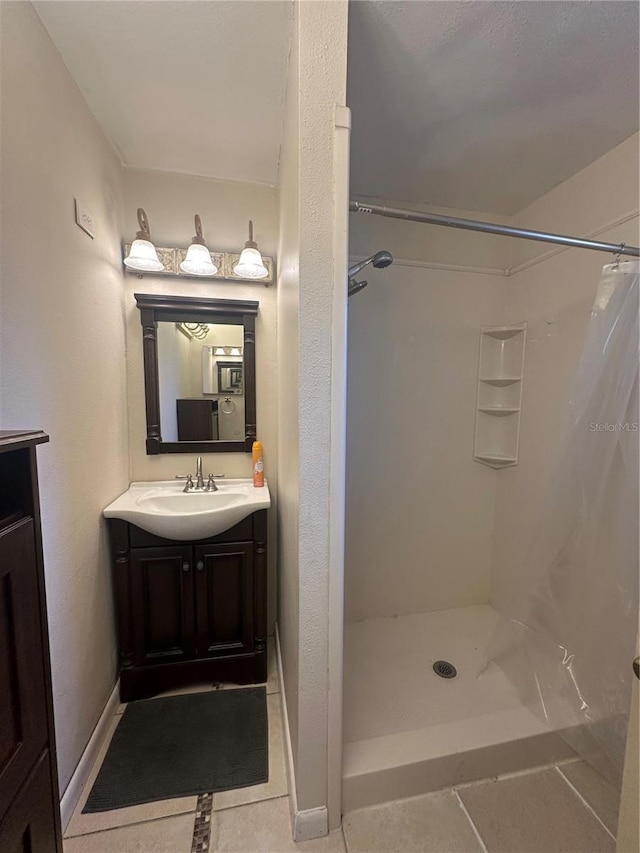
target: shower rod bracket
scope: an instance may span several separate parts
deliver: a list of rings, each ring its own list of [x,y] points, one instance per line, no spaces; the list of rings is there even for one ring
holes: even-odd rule
[[[621,256],[640,257],[640,248],[620,243],[608,243],[546,232],[501,225],[482,221],[447,216],[419,211],[397,208],[351,200],[348,209],[353,212],[455,228],[517,238],[606,252]]]

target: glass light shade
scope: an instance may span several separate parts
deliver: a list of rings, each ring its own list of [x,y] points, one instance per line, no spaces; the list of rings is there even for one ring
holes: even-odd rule
[[[230,355],[233,356],[241,356],[242,353],[238,347],[232,347],[230,351]]]
[[[194,275],[207,276],[214,276],[217,272],[217,268],[211,259],[210,253],[205,245],[194,243],[189,246],[185,260],[180,265],[180,269],[184,272]]]
[[[158,257],[155,247],[150,241],[143,239],[135,239],[132,244],[129,254],[124,260],[124,264],[129,268],[148,272],[163,270],[164,266]]]
[[[260,252],[255,248],[248,247],[243,249],[238,262],[233,268],[234,274],[245,278],[251,278],[260,279],[268,276],[268,270],[264,264]]]
[[[215,347],[215,350],[214,355],[226,355],[226,353],[224,347],[218,346],[219,347]]]

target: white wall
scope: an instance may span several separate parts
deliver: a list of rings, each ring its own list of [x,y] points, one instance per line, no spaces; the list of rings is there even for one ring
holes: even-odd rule
[[[189,340],[178,329],[175,323],[159,323],[157,334],[158,368],[158,381],[160,389],[160,423],[164,441],[178,441],[176,399],[191,397],[191,349]]]
[[[122,168],[29,2],[2,4],[1,109],[2,245],[0,275],[2,295],[0,395],[2,428],[44,429],[52,440],[38,450],[59,775],[63,792],[115,683],[116,655],[110,567],[102,509],[128,486],[124,320],[120,244],[122,197]],[[74,195],[87,205],[95,219],[95,240],[91,240],[74,222]]]
[[[334,158],[336,107],[345,103],[347,10],[346,2],[317,3],[304,0],[294,4],[294,30],[289,73],[284,141],[280,167],[280,273],[278,291],[279,343],[279,432],[281,499],[281,520],[279,623],[288,713],[293,750],[297,809],[305,815],[305,831],[297,821],[293,832],[316,835],[326,831],[330,781],[328,775],[329,682],[329,618],[332,528],[332,488],[338,485],[331,466],[332,386],[334,361],[345,356],[332,342],[333,319],[344,309],[344,274],[335,274],[336,236],[346,231],[346,208],[334,210],[336,162]],[[341,289],[334,305],[334,286]]]
[[[200,281],[125,274],[125,302],[127,337],[127,375],[131,481],[173,478],[175,474],[195,471],[196,456],[188,454],[147,455],[141,318],[133,296],[135,292],[252,300],[260,301],[256,331],[257,434],[264,446],[265,470],[272,498],[272,507],[269,512],[269,634],[274,628],[276,594],[276,527],[278,482],[277,459],[276,287],[257,284]],[[247,237],[249,219],[253,219],[255,239],[264,255],[275,257],[278,228],[277,195],[275,188],[263,185],[220,181],[190,176],[131,169],[124,169],[124,237],[129,242],[137,230],[136,209],[143,206],[149,219],[152,238],[158,246],[188,246],[193,235],[195,212],[201,216],[205,241],[210,249],[229,252],[241,250]],[[251,455],[244,453],[216,453],[204,455],[203,466],[207,472],[223,472],[228,477],[251,477]]]
[[[366,267],[357,278],[369,280],[369,287],[349,299],[348,439],[347,443],[346,616],[348,620],[413,613],[486,602],[490,596],[496,471],[473,461],[479,329],[482,324],[501,324],[509,279],[498,273],[508,265],[508,242],[500,238],[352,213],[350,255],[356,259],[387,248],[397,260],[383,271]],[[448,210],[448,215],[470,216],[469,212]],[[491,268],[493,275],[477,271]]]
[[[422,612],[486,602],[490,592],[496,471],[473,461],[473,450],[479,326],[502,323],[506,278],[481,274],[397,266],[369,275],[370,287],[350,300],[348,399],[346,583],[346,616],[348,620]]]
[[[298,93],[299,87],[299,6],[294,3],[294,23],[288,74],[285,120],[279,168],[279,233],[277,301],[278,335],[277,341],[279,506],[278,523],[278,624],[293,766],[298,763],[299,598],[298,558],[299,518],[298,508],[300,455],[298,411],[299,403],[299,331],[298,327],[299,311],[300,209],[299,186],[300,109]]]
[[[543,244],[513,241],[512,267],[529,264],[509,277],[507,322],[529,322],[524,379],[519,464],[498,473],[492,603],[500,609],[505,607],[514,590],[521,586],[525,558],[535,534],[549,482],[553,475],[552,462],[558,450],[573,374],[582,349],[591,307],[603,265],[611,262],[611,257],[599,252],[574,249],[551,249]],[[589,234],[602,241],[640,245],[638,217],[639,151],[640,135],[636,134],[535,202],[514,218],[517,225],[573,235]]]

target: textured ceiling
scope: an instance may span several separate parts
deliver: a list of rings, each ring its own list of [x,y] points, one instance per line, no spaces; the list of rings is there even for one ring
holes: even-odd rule
[[[127,165],[236,180],[276,183],[282,130],[289,44],[292,22],[291,0],[242,0],[139,2],[42,0],[33,4],[89,105]]]
[[[352,111],[351,193],[508,214],[516,212],[624,140],[638,129],[639,96],[638,3],[614,0],[565,2],[478,0],[474,2],[408,2],[393,0],[386,2],[351,2],[349,26],[348,101]]]

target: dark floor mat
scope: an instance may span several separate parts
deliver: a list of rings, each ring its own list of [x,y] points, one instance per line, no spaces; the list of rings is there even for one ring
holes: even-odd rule
[[[128,705],[115,731],[106,756],[82,813],[105,811],[155,801],[251,786],[268,781],[268,737],[266,688],[258,687],[183,695],[133,702]]]

